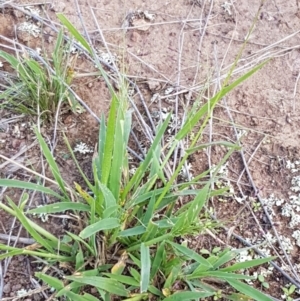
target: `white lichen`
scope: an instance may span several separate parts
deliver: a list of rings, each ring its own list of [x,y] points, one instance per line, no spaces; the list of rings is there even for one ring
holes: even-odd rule
[[[36,25],[32,23],[28,22],[24,22],[20,24],[19,23],[18,30],[21,31],[26,32],[33,36],[37,38],[39,35],[41,31],[39,27]]]
[[[292,236],[296,241],[296,245],[300,247],[300,230],[297,230],[293,232]]]
[[[79,143],[75,146],[75,147],[73,151],[76,152],[78,152],[82,154],[93,153],[94,150],[88,146],[87,145],[86,143],[81,142]]]

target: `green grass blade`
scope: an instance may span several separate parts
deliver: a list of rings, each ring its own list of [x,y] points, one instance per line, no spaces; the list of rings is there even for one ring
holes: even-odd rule
[[[89,251],[89,252],[95,256],[95,253],[92,247],[82,239],[78,236],[70,232],[65,232],[75,241],[77,241],[85,245],[85,246]]]
[[[40,272],[36,272],[35,275],[36,277],[40,279],[46,283],[51,287],[56,288],[54,289],[58,291],[64,288],[64,286],[63,282],[56,277],[53,277],[46,274]]]
[[[20,64],[19,60],[15,57],[1,50],[0,51],[0,57],[1,57],[7,61],[13,68],[13,69],[17,70],[19,65],[20,65]]]
[[[87,293],[84,293],[83,297],[84,297],[86,301],[99,301],[99,299],[95,297],[94,296]]]
[[[164,301],[190,301],[196,299],[209,297],[214,295],[214,293],[204,292],[178,292],[164,299]]]
[[[114,140],[114,144],[112,161],[111,170],[109,181],[109,187],[113,194],[116,199],[118,199],[120,194],[121,180],[122,173],[123,171],[124,159],[126,155],[127,139],[125,136],[125,125],[122,112],[120,106],[119,107],[116,123],[116,128]]]
[[[92,50],[89,44],[86,40],[77,30],[72,24],[62,13],[58,13],[57,16],[60,21],[68,30],[74,37],[77,41],[79,41],[90,54],[93,54]]]
[[[134,186],[137,187],[139,186],[142,179],[152,159],[152,153],[156,148],[159,143],[160,143],[163,136],[168,126],[171,116],[171,114],[169,114],[157,133],[153,142],[144,160],[140,165],[133,176],[130,180],[128,184],[126,185],[122,194],[122,200],[124,200],[128,193]]]
[[[145,246],[144,242],[143,244],[142,242],[140,250],[141,256],[141,275],[140,292],[142,293],[147,292],[149,284],[150,284],[150,271],[151,265],[150,252],[149,247]]]
[[[85,261],[83,253],[80,247],[79,248],[77,251],[75,262],[75,270],[78,272],[80,272],[84,266]]]
[[[146,211],[144,215],[143,214],[142,222],[146,227],[148,224],[152,218],[154,214],[155,197],[154,193],[152,191],[152,195]]]
[[[140,240],[144,242],[147,241],[151,240],[155,238],[157,234],[159,229],[159,225],[156,222],[150,221],[147,226],[146,232],[144,233],[140,239]]]
[[[148,294],[146,293],[142,294],[138,294],[130,298],[125,299],[122,301],[138,301],[147,300]]]
[[[118,219],[114,218],[106,218],[108,219],[103,219],[95,223],[88,226],[83,230],[80,232],[79,236],[83,239],[87,238],[98,232],[105,230],[110,230],[116,228],[120,226],[119,221]]]
[[[189,207],[187,211],[181,214],[180,218],[177,221],[175,225],[172,229],[172,233],[176,236],[180,235],[182,231],[183,231],[188,228],[191,224],[195,223],[205,203],[209,196],[209,190],[210,184],[206,184],[200,191],[194,200],[191,202]]]
[[[219,271],[229,272],[236,271],[243,269],[251,268],[271,261],[277,258],[273,256],[273,257],[264,258],[251,260],[249,261],[238,263],[228,267],[220,269]]]
[[[36,191],[50,195],[51,195],[59,199],[64,199],[64,197],[63,197],[52,190],[48,188],[38,184],[11,179],[0,179],[0,186],[3,187],[8,187],[24,189],[35,191]]]
[[[11,206],[15,213],[15,215],[22,225],[27,231],[31,236],[34,239],[41,245],[47,249],[50,253],[54,253],[54,251],[51,246],[46,239],[42,238],[39,234],[32,226],[27,218],[24,214],[14,203],[8,196],[7,199],[10,206]]]
[[[177,250],[182,254],[188,257],[189,260],[194,260],[200,264],[201,264],[209,268],[213,267],[212,266],[207,260],[198,254],[194,251],[182,245],[181,245],[168,241],[167,243],[169,244]]]
[[[180,131],[176,134],[175,139],[180,141],[181,140],[188,135],[201,118],[206,114],[209,114],[215,106],[219,100],[232,90],[237,86],[247,79],[264,66],[268,61],[265,61],[254,68],[242,76],[237,79],[237,80],[225,87],[224,87],[213,97],[205,104],[198,110],[198,112],[189,119],[186,122]]]
[[[220,257],[219,258],[213,265],[213,268],[216,269],[223,265],[224,264],[230,261],[236,257],[236,253],[231,251],[229,251],[227,252]],[[229,271],[233,271],[235,270],[231,270]]]
[[[77,203],[63,202],[59,202],[61,203],[57,203],[41,206],[43,207],[38,207],[27,211],[26,213],[33,214],[45,214],[54,213],[63,212],[67,210],[77,211],[82,211],[89,212],[90,210],[90,206],[85,204]]]
[[[118,101],[115,95],[112,97],[108,120],[106,132],[106,138],[105,142],[104,153],[102,154],[98,154],[103,156],[102,167],[101,182],[102,184],[107,186],[111,169],[111,166],[113,151],[115,137],[116,121],[116,112],[118,104]]]
[[[200,277],[202,278],[209,277],[214,277],[225,280],[236,279],[240,279],[244,280],[249,279],[255,279],[255,277],[243,275],[243,274],[230,273],[221,271],[202,271],[204,272],[199,271],[199,273],[194,273],[191,275],[186,276],[186,278],[190,280],[192,279],[196,279]]]
[[[98,288],[114,295],[120,296],[129,297],[129,293],[124,287],[121,283],[114,279],[111,279],[98,276],[66,276],[65,278],[69,280],[77,282],[83,284],[90,285],[94,287]]]
[[[97,176],[97,180],[98,178],[100,180],[102,176],[103,157],[105,146],[106,136],[106,132],[105,117],[102,113],[100,126],[98,140],[98,155],[95,159],[94,165],[95,164],[96,166]]]
[[[112,193],[106,186],[99,182],[98,181],[98,185],[103,195],[104,199],[104,208],[107,209],[111,207],[115,207],[117,204],[117,202],[114,195]],[[103,218],[106,218],[104,215]]]
[[[163,260],[163,256],[165,251],[165,243],[163,242],[161,243],[160,243],[156,251],[156,253],[153,261],[150,275],[150,279],[153,279],[160,268],[161,268],[161,264]]]
[[[271,301],[274,300],[270,298],[264,294],[248,285],[239,281],[232,279],[231,280],[227,280],[228,283],[238,291],[248,296],[257,301]]]
[[[65,188],[65,184],[62,177],[60,173],[57,165],[54,158],[49,149],[45,141],[42,136],[38,131],[36,128],[35,132],[37,136],[38,141],[44,155],[48,163],[52,173],[54,177],[60,188],[64,194],[67,199],[69,197]]]
[[[140,283],[133,278],[133,277],[121,275],[108,273],[101,273],[104,275],[112,279],[114,279],[121,283],[136,287],[139,287]]]
[[[126,237],[135,236],[145,233],[146,229],[144,226],[135,226],[137,227],[127,229],[120,232],[118,236],[121,237]]]
[[[232,148],[236,150],[240,149],[242,147],[240,147],[236,144],[231,143],[226,141],[217,141],[215,142],[207,143],[199,145],[195,147],[186,149],[185,152],[190,155],[196,152],[197,151],[213,146],[224,146],[228,148]]]

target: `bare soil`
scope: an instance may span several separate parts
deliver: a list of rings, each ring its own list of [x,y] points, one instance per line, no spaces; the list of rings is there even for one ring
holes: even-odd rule
[[[214,141],[221,140],[238,141],[234,129],[245,134],[240,141],[253,183],[243,170],[245,166],[240,153],[236,153],[229,159],[227,176],[235,190],[235,195],[222,201],[217,199],[211,201],[215,216],[229,229],[234,229],[235,233],[256,244],[263,238],[263,232],[271,231],[271,226],[262,209],[254,210],[254,203],[258,203],[257,195],[265,199],[271,195],[288,200],[291,194],[291,181],[294,175],[286,167],[288,161],[293,162],[300,159],[300,113],[299,91],[300,57],[300,40],[299,36],[300,10],[298,0],[266,0],[262,7],[253,31],[233,75],[236,79],[250,68],[267,59],[271,59],[261,70],[221,101],[207,130],[205,139]],[[180,117],[188,100],[191,104],[203,93],[203,101],[220,88],[245,39],[260,6],[260,1],[216,1],[180,0],[171,2],[135,0],[85,1],[79,0],[80,14],[95,44],[106,53],[106,49],[92,16],[93,12],[110,51],[118,58],[118,66],[138,84],[151,112],[159,107],[150,101],[155,92],[161,96],[161,106],[169,110],[175,110],[174,99],[178,100]],[[0,153],[11,158],[27,147],[28,151],[18,156],[19,162],[28,166],[36,163],[37,145],[28,148],[34,140],[27,119],[22,117],[8,124],[2,121],[15,116],[9,112],[0,111]],[[0,17],[0,37],[15,38],[21,43],[34,48],[43,46],[51,50],[55,39],[55,32],[46,26],[39,38],[25,37],[16,31],[16,26],[27,19],[22,12],[7,5]],[[30,259],[19,256],[11,260],[4,275],[3,299],[16,296],[17,291],[37,288],[33,276],[37,266]],[[82,141],[94,149],[98,135],[98,123],[89,113],[77,114],[64,113],[60,119],[60,129],[65,131],[72,146]],[[76,91],[98,117],[108,111],[110,100],[108,89],[102,79],[83,77],[75,81]],[[83,30],[75,1],[51,1],[50,5],[39,5],[41,15],[56,25],[56,12],[62,12],[79,30]],[[289,258],[296,271],[300,273],[299,249],[291,235],[295,229],[289,226],[290,219],[281,215],[278,207],[273,221],[280,236],[290,238],[294,245],[289,254]],[[203,236],[190,244],[200,249],[230,244],[236,247],[244,247],[241,243],[227,236],[226,232],[219,232],[212,236]],[[212,147],[211,154],[196,154],[191,162],[194,175],[219,161],[224,155],[224,150]],[[72,161],[65,158],[64,140],[59,140],[56,151],[57,159],[70,183],[79,179]],[[275,298],[282,299],[282,287],[290,282],[275,269],[268,279],[270,290],[264,290]],[[0,210],[0,233],[17,235],[18,227],[6,213]],[[25,171],[15,169],[1,160],[0,165],[0,176],[30,177]],[[95,68],[82,57],[78,58],[76,71],[80,73],[94,72]],[[79,158],[84,169],[89,173],[91,159],[90,154]],[[44,294],[34,294],[23,300],[46,300]],[[20,7],[37,1],[17,1],[12,4]],[[11,198],[18,202],[19,192],[9,191]],[[140,16],[141,12],[153,14],[153,20]],[[276,255],[284,255],[279,245],[275,245]],[[290,275],[289,266],[281,262],[280,266]],[[52,128],[42,130],[51,139]],[[208,90],[206,85],[209,80],[212,84]],[[242,197],[246,197],[242,203],[237,201]],[[35,203],[43,201],[35,198]]]

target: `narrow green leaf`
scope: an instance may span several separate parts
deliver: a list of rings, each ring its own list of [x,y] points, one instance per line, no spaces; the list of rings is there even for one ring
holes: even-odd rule
[[[163,242],[161,243],[160,243],[158,247],[153,261],[150,275],[150,279],[153,279],[160,268],[163,260],[163,256],[165,248],[165,243]]]
[[[134,279],[140,283],[140,277],[141,279],[140,274],[136,269],[133,268],[131,268],[129,269],[130,273]]]
[[[87,299],[83,296],[71,291],[66,291],[65,294],[68,298],[69,300],[76,301],[88,301],[88,299]]]
[[[84,239],[89,237],[98,232],[105,230],[110,230],[114,228],[120,227],[119,220],[115,218],[106,218],[108,219],[103,219],[95,223],[88,226],[83,230],[80,232],[79,236]]]
[[[124,141],[126,140],[124,137],[125,134],[123,114],[121,106],[118,106],[118,110],[117,117],[115,121],[116,124],[116,128],[114,140],[113,155],[112,160],[111,171],[109,179],[109,188],[116,199],[118,199],[120,195],[121,180],[123,169],[123,165],[124,159],[127,153],[126,149],[127,145]]]
[[[104,273],[102,274],[112,279],[114,279],[122,283],[132,286],[139,287],[139,282],[134,279],[133,277],[121,275],[108,273]]]
[[[46,274],[40,272],[36,272],[35,275],[35,276],[43,281],[49,285],[49,286],[54,288],[58,291],[64,288],[64,286],[63,282],[56,277],[53,277]]]
[[[89,251],[89,252],[95,256],[95,252],[93,248],[86,242],[83,239],[76,235],[70,232],[66,232],[73,240],[78,241],[81,243],[85,245],[85,246]]]
[[[98,182],[98,185],[102,193],[104,198],[105,204],[104,208],[107,209],[111,207],[115,207],[117,204],[117,202],[114,196],[110,190],[104,185],[100,182]],[[104,214],[103,217],[104,218],[105,218]]]
[[[61,22],[69,31],[74,37],[75,39],[81,43],[90,54],[92,54],[92,50],[90,46],[83,36],[82,36],[72,24],[62,13],[58,13],[57,16],[58,18]]]
[[[51,195],[59,199],[63,199],[63,197],[57,193],[50,189],[41,185],[39,185],[34,183],[17,180],[9,179],[0,179],[0,186],[3,187],[11,187],[15,188],[26,189],[34,191],[36,191]]]
[[[105,145],[106,137],[106,129],[105,118],[104,114],[102,114],[101,119],[99,134],[98,141],[99,145],[98,146],[98,156],[96,162],[98,179],[100,180],[102,177],[102,170]]]
[[[144,242],[149,241],[155,238],[159,229],[159,225],[156,223],[152,221],[151,220],[148,224],[147,228],[145,232],[140,239],[140,240]]]
[[[142,294],[134,294],[134,296],[130,298],[128,298],[122,301],[135,301],[146,300],[146,299],[148,296],[148,294],[146,293]]]
[[[65,278],[69,280],[84,284],[93,286],[105,291],[114,295],[128,297],[129,293],[124,287],[121,283],[116,280],[102,277],[98,276],[66,276]]]
[[[54,158],[49,149],[45,141],[42,136],[38,131],[39,130],[35,129],[35,133],[39,142],[39,144],[46,159],[48,163],[52,173],[54,177],[60,188],[66,197],[69,197],[65,188],[65,184],[59,170]]]
[[[209,143],[206,144],[202,144],[192,148],[187,149],[184,151],[190,155],[196,152],[197,151],[213,146],[224,146],[228,148],[232,148],[236,150],[240,149],[240,147],[236,144],[231,143],[226,141],[218,141]]]
[[[186,256],[187,256],[189,260],[194,260],[199,263],[207,267],[212,267],[212,265],[204,258],[198,254],[194,251],[184,246],[168,241],[167,243],[171,245],[181,253]]]
[[[60,203],[55,203],[32,209],[29,210],[25,213],[34,214],[40,214],[44,213],[45,214],[63,212],[68,210],[77,211],[82,211],[89,212],[90,210],[90,206],[85,204],[70,202],[58,202]]]
[[[144,160],[140,165],[133,176],[125,187],[122,195],[122,199],[124,200],[128,193],[132,188],[133,186],[137,187],[139,186],[142,179],[152,159],[152,153],[153,151],[161,141],[162,138],[168,126],[171,116],[171,114],[169,114],[165,121],[163,123],[159,131],[157,132],[153,142]]]
[[[116,119],[116,112],[118,105],[118,101],[116,97],[117,96],[113,96],[111,101],[111,105],[108,118],[106,133],[106,137],[104,151],[103,157],[102,168],[101,183],[106,186],[107,186],[111,169],[111,166],[113,151],[115,137]]]
[[[225,253],[220,257],[219,258],[213,265],[213,268],[216,269],[223,265],[224,264],[230,261],[236,257],[236,253],[231,251],[229,251]],[[234,270],[229,270],[232,271]]]
[[[257,301],[270,301],[274,300],[270,298],[261,292],[257,290],[246,284],[236,280],[232,279],[228,280],[227,278],[227,282],[238,291],[252,298]]]
[[[201,277],[201,278],[210,277],[214,277],[226,280],[229,279],[255,279],[255,277],[243,275],[243,274],[230,273],[221,271],[201,271],[198,273],[194,273],[191,275],[186,276],[188,280],[193,279],[195,279]]]
[[[180,234],[181,234],[182,229],[185,229],[198,220],[200,212],[202,209],[209,195],[208,193],[210,185],[206,184],[200,191],[194,200],[191,202],[189,207],[187,211],[181,214],[175,225],[172,229],[172,233],[176,236]]]
[[[155,198],[155,196],[153,192],[152,195],[146,211],[144,214],[142,221],[143,224],[147,226],[153,216],[154,212]]]
[[[135,236],[145,233],[146,229],[144,226],[138,226],[136,227],[127,229],[120,232],[118,236],[121,237],[126,237]]]
[[[53,249],[47,240],[40,236],[38,232],[32,227],[32,225],[24,214],[14,203],[7,195],[7,199],[9,203],[9,204],[13,209],[15,213],[17,218],[21,223],[22,225],[28,232],[32,237],[34,239],[41,245],[47,249],[50,253],[55,253]]]
[[[76,255],[75,270],[78,272],[80,272],[80,268],[81,268],[81,270],[84,265],[84,256],[82,251],[80,247],[79,248],[79,249]]]
[[[186,122],[180,131],[176,134],[175,139],[180,141],[181,140],[188,135],[201,118],[206,114],[211,112],[219,100],[236,87],[264,66],[268,61],[265,61],[254,68],[239,78],[231,84],[225,87],[224,87],[213,97],[205,104],[189,119]]]
[[[170,290],[173,286],[175,282],[179,277],[178,276],[180,272],[181,268],[181,263],[177,262],[179,263],[175,264],[172,261],[172,267],[171,271],[168,276],[164,284],[164,287],[162,288]]]
[[[151,265],[150,252],[149,247],[145,246],[144,242],[143,244],[142,242],[140,250],[141,254],[141,280],[140,289],[141,293],[147,292],[150,281],[150,271]]]
[[[242,269],[245,269],[257,266],[271,261],[277,258],[273,256],[273,257],[262,258],[260,259],[256,259],[248,261],[237,263],[231,266],[224,268],[220,269],[219,271],[230,272],[234,271],[238,271]]]
[[[164,299],[164,301],[188,301],[196,299],[209,297],[214,295],[214,293],[204,292],[177,292],[172,295]]]
[[[87,293],[84,293],[83,297],[84,297],[86,301],[99,301],[99,299],[94,296]]]

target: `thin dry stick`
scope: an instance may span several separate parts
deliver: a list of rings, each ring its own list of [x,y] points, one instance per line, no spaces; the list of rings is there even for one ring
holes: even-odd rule
[[[179,35],[178,44],[178,55],[177,70],[178,68],[177,79],[176,88],[177,90],[180,84],[181,72],[181,66],[182,52],[184,44],[184,34],[183,32],[185,28],[186,24],[184,23],[182,27]],[[175,136],[177,132],[178,116],[178,104],[179,100],[178,93],[175,98]],[[173,167],[172,172],[174,173],[177,167],[177,157],[180,144],[178,144],[175,149],[174,151],[173,160]],[[189,15],[191,12],[190,10],[190,12]]]
[[[10,241],[24,244],[29,245],[34,244],[36,241],[33,239],[22,237],[5,234],[1,234],[0,232],[0,240]]]
[[[298,82],[300,78],[300,72],[299,72],[297,77],[296,80],[293,93],[293,111],[295,114],[295,102],[297,90]]]

